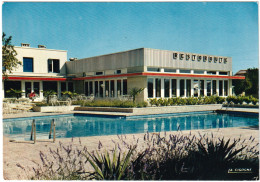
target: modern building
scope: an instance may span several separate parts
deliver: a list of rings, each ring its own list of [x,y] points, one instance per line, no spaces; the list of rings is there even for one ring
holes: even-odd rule
[[[59,96],[62,91],[67,90],[73,90],[79,93],[83,93],[88,96],[93,95],[98,98],[110,98],[128,95],[131,89],[135,88],[144,88],[144,91],[138,96],[138,100],[146,100],[149,98],[205,96],[215,95],[222,96],[227,96],[232,94],[232,79],[243,79],[246,77],[240,76],[232,76],[232,58],[230,57],[181,52],[146,48],[142,48],[104,55],[80,59],[71,59],[71,61],[66,61],[67,51],[49,50],[45,48],[32,48],[23,46],[14,48],[18,51],[18,59],[23,61],[23,65],[9,77],[10,81],[16,81],[21,85],[21,89],[26,92],[25,96],[32,91],[36,89],[42,99],[42,92],[37,90],[56,90]],[[5,91],[10,87],[10,83],[5,83]],[[36,81],[36,87],[34,86]]]
[[[61,90],[68,89],[73,90],[71,83],[66,81],[66,67],[65,63],[67,60],[67,51],[59,50],[46,49],[46,47],[42,45],[38,45],[38,48],[33,48],[28,44],[21,43],[21,47],[14,47],[17,53],[17,59],[22,62],[22,65],[17,68],[12,74],[8,74],[8,81],[3,81],[2,88],[4,97],[9,97],[9,95],[6,91],[12,88],[16,90],[21,90],[25,93],[21,95],[24,98],[29,96],[27,95],[34,91],[39,97],[39,100],[43,99],[43,90],[54,90],[60,95]]]

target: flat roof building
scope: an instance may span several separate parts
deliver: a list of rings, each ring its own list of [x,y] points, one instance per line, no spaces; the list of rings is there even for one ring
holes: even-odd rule
[[[143,92],[136,98],[140,101],[146,101],[150,98],[173,97],[189,97],[208,96],[212,95],[225,96],[232,95],[232,79],[244,79],[244,77],[232,76],[232,59],[231,57],[172,51],[146,48],[142,48],[104,55],[80,59],[71,59],[71,61],[66,61],[67,51],[50,50],[43,48],[32,48],[28,51],[31,48],[15,47],[17,51],[19,60],[23,60],[23,65],[9,77],[13,80],[22,80],[21,88],[28,93],[34,89],[34,81],[32,81],[32,77],[39,79],[39,90],[44,90],[48,89],[48,82],[51,86],[51,89],[55,89],[60,97],[62,91],[67,90],[74,90],[78,93],[83,93],[88,96],[93,95],[98,98],[107,98],[120,97],[125,95],[129,95],[131,89],[136,88],[144,88]],[[25,82],[31,82],[31,88],[29,83]],[[57,80],[49,80],[52,78]],[[26,76],[26,79],[21,79]]]

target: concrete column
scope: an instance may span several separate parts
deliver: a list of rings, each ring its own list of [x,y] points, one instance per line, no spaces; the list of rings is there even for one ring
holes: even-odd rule
[[[147,81],[148,83],[148,79],[146,76],[145,78],[143,86],[144,85],[143,89],[144,88],[143,92],[142,92],[144,96],[143,95],[144,101],[147,101],[148,99],[148,86]],[[123,93],[123,90],[122,91]]]
[[[211,80],[211,95],[213,95],[213,80]]]
[[[176,79],[176,84],[177,82],[176,86],[177,84],[176,96],[179,97],[180,97],[180,79]]]
[[[39,85],[40,95],[40,99],[42,100],[44,98],[43,95],[43,82],[41,80]]]
[[[32,80],[31,85],[31,92],[34,92],[34,82]]]
[[[114,88],[115,92],[114,96],[115,94],[115,97],[118,97],[117,90],[117,80],[115,80]]]
[[[21,81],[21,88],[23,93],[22,94],[22,98],[25,98],[26,93],[25,92],[25,81]]]
[[[105,81],[107,80],[103,80],[103,86],[104,84],[103,89],[103,98],[107,97],[106,96],[106,94],[105,91],[106,93],[105,86]]]
[[[218,97],[219,95],[219,80],[216,80],[216,93]]]
[[[171,99],[172,95],[172,79],[169,79],[169,83],[170,81],[169,86],[169,93],[170,91],[169,96]]]
[[[164,92],[165,88],[164,90],[165,83],[164,85],[164,78],[161,78],[161,97],[164,98],[165,97]]]
[[[155,94],[156,91],[155,86],[155,78],[153,78],[153,98],[157,97],[156,96],[156,92]]]
[[[222,83],[222,91],[224,97],[224,84],[225,80],[223,80]]]
[[[109,79],[108,83],[109,87],[108,85],[109,89],[108,90],[109,94],[108,92],[108,97],[111,97],[111,92],[110,94],[111,90],[110,86],[111,84],[110,83],[111,81]]]
[[[92,83],[93,93],[94,97],[96,97],[95,92],[95,81],[93,79]]]
[[[228,92],[229,90],[228,96],[232,96],[233,95],[232,88],[232,79],[231,79],[229,80],[228,81],[228,88],[229,86]]]
[[[57,81],[57,97],[60,98],[61,96],[61,82],[59,81]]]
[[[184,97],[187,97],[187,86],[186,81],[188,80],[184,79]]]
[[[194,95],[194,90],[193,79],[191,79],[191,97],[195,96]]]
[[[207,96],[207,80],[205,78],[204,83],[204,96]]]

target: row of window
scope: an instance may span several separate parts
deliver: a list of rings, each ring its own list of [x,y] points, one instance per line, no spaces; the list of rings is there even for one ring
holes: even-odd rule
[[[219,80],[218,83],[219,85],[217,90],[217,80],[193,80],[193,84],[192,85],[191,79],[179,79],[181,80],[173,79],[149,78],[148,78],[147,82],[147,86],[148,98],[161,97],[162,97],[162,92],[164,92],[164,97],[178,97],[176,96],[184,97],[188,97],[195,96],[193,97],[204,96],[209,96],[213,95],[226,96],[228,95],[228,80]],[[177,93],[177,82],[179,82],[179,96]],[[193,96],[192,93],[192,89],[193,91]],[[164,82],[164,84],[161,83]]]
[[[40,95],[40,82],[37,82],[25,81],[25,85],[24,83],[25,89],[25,97],[28,97],[31,92],[35,92],[36,94]],[[11,89],[20,90],[22,89],[21,81],[5,81],[4,83],[5,97],[12,97],[14,96],[7,92],[5,92]],[[58,90],[58,82],[54,81],[43,81],[42,84],[43,88],[41,89],[45,91],[48,90],[52,90],[56,92],[57,94]],[[69,91],[73,92],[74,91],[74,87],[73,82],[60,82],[61,85],[60,90],[61,92],[65,91]]]
[[[184,59],[188,61],[190,60],[195,61],[195,60],[199,61],[208,62],[206,61],[210,62],[214,61],[214,63],[218,63],[216,62],[223,63],[221,62],[227,63],[227,58],[217,57],[207,56],[195,55],[187,54],[179,53],[181,54],[175,53],[173,53],[173,59],[177,59],[179,56],[179,60],[184,60]]]
[[[50,72],[55,73],[59,73],[60,71],[60,60],[58,59],[49,59],[47,60],[48,66],[48,70],[49,74]],[[34,63],[33,58],[29,58],[25,57],[23,59],[23,72],[34,72]]]
[[[88,96],[93,95],[96,97],[117,97],[123,95],[127,95],[127,79],[122,79],[124,80],[113,80],[95,81],[91,81],[85,82],[85,95]]]
[[[161,68],[147,67],[147,71],[150,72],[160,72],[162,71]],[[164,72],[176,73],[176,69],[174,69],[164,68]],[[183,73],[190,74],[191,72],[191,70],[184,69],[180,69],[179,72],[179,73]],[[194,69],[193,74],[204,74],[204,71],[202,70],[195,70]],[[207,71],[207,74],[210,75],[216,75],[216,71]],[[219,72],[219,75],[228,75],[228,72]]]
[[[104,75],[104,71],[98,71],[100,72],[95,72],[95,75]],[[116,74],[121,74],[122,71],[121,70],[117,70],[113,73]]]

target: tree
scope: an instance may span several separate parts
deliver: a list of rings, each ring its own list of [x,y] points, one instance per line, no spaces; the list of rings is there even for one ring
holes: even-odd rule
[[[258,68],[249,68],[247,71],[246,76],[245,74],[246,80],[245,78],[246,83],[246,87],[245,91],[246,95],[253,95],[253,96],[258,98],[258,90],[259,86],[258,79],[258,70],[259,72]]]
[[[136,88],[136,87],[130,90],[130,96],[134,97],[133,98],[133,102],[135,102],[136,96],[141,93],[144,89],[145,88]]]
[[[15,50],[13,45],[11,45],[12,36],[10,36],[7,38],[6,39],[6,35],[3,31],[2,38],[2,72],[6,80],[8,77],[8,72],[11,73],[12,73],[13,70],[19,66],[17,65],[22,65],[22,62],[20,61],[18,61],[17,57],[16,59],[17,53]]]
[[[244,91],[246,95],[253,95],[253,96],[258,98],[258,91],[259,87],[258,78],[258,68],[248,68],[247,71],[245,75],[245,80],[233,80],[234,91],[236,95],[242,94]]]

